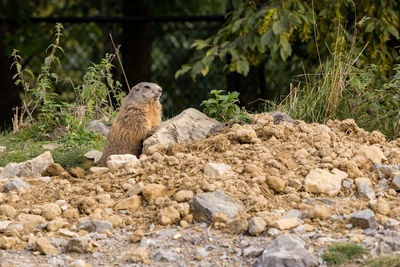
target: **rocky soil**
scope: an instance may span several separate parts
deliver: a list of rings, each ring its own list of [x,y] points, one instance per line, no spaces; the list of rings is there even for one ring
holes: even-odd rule
[[[183,141],[177,137],[171,138],[181,143],[147,140],[146,152],[139,159],[131,155],[117,155],[110,158],[108,168],[92,167],[88,173],[79,168],[65,170],[53,160],[49,151],[27,162],[7,164],[0,175],[0,266],[129,266],[133,264],[157,266],[325,266],[321,256],[326,245],[335,242],[355,241],[367,248],[370,256],[400,252],[400,139],[387,142],[383,134],[376,132],[369,133],[358,127],[353,120],[329,121],[326,125],[306,123],[264,113],[254,115],[252,124],[227,127],[209,127],[202,133],[206,138],[187,130],[202,127],[185,122],[183,135],[192,137]],[[86,156],[96,161],[100,154],[94,151]]]

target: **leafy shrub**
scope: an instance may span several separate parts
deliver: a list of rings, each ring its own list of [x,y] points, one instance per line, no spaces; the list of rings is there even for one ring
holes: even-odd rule
[[[249,116],[245,112],[244,108],[241,109],[236,103],[240,102],[238,101],[239,93],[234,91],[226,94],[224,94],[224,90],[213,90],[209,93],[214,96],[208,99],[209,100],[204,100],[201,104],[201,106],[204,106],[204,113],[211,117],[223,122],[229,121],[231,120],[237,122],[249,122],[250,120]]]

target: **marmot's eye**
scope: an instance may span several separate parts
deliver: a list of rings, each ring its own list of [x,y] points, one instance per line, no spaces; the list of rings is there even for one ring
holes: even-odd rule
[[[150,89],[150,86],[147,85],[143,87],[147,88],[145,89]]]

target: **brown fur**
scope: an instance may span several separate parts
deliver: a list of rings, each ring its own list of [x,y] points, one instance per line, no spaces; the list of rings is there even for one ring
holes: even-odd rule
[[[143,141],[145,139],[159,126],[162,114],[162,107],[159,101],[162,91],[161,87],[153,83],[142,82],[133,87],[125,100],[116,116],[107,138],[102,157],[100,161],[101,166],[106,166],[107,157],[116,154],[132,154],[138,156],[141,154]]]

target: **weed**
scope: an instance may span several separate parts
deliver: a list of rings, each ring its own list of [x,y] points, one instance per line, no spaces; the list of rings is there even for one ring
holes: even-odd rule
[[[359,258],[363,255],[367,253],[367,250],[363,247],[353,242],[348,242],[350,243],[337,243],[329,245],[326,250],[323,254],[322,256],[323,260],[327,262],[328,265],[338,265],[351,262],[353,260]]]
[[[379,256],[375,258],[371,259],[366,262],[364,266],[367,267],[400,267],[400,255],[382,255],[384,256]]]
[[[204,106],[204,113],[211,117],[223,122],[229,121],[231,120],[235,122],[249,122],[251,121],[244,108],[241,109],[236,103],[240,102],[238,99],[239,93],[235,91],[224,95],[224,90],[213,90],[210,92],[213,97],[203,101],[200,106]]]

